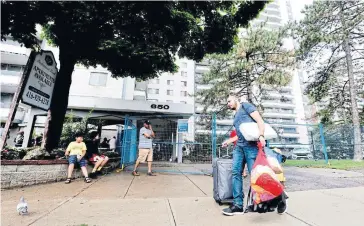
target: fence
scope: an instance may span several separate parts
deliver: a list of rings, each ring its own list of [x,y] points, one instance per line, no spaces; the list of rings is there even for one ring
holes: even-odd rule
[[[216,124],[212,115],[193,115],[188,118],[183,118],[182,116],[172,115],[166,116],[152,115],[150,116],[136,119],[131,117],[126,117],[124,125],[120,125],[118,131],[118,149],[121,154],[121,163],[123,167],[134,163],[137,157],[137,145],[139,141],[139,130],[143,127],[143,123],[145,120],[149,120],[155,133],[155,137],[153,140],[153,160],[156,162],[168,162],[191,163],[211,163],[212,161],[214,151],[216,148],[216,129],[212,129]],[[182,131],[179,127],[179,123],[184,120],[185,127]]]
[[[288,159],[325,160],[327,163],[329,159],[354,159],[354,147],[357,145],[361,146],[362,151],[364,155],[364,126],[361,127],[361,143],[354,143],[354,129],[352,125],[339,125],[325,126],[322,124],[307,124],[269,123],[276,131],[278,135],[278,139],[269,140],[268,143],[270,147],[278,147]],[[233,148],[231,146],[226,149],[218,145],[217,146],[217,156],[231,155]],[[223,139],[227,139],[234,128],[230,125],[229,129],[217,131],[221,134],[224,134]]]
[[[132,164],[136,161],[137,155],[137,147],[139,136],[139,131],[146,119],[150,121],[156,136],[153,140],[153,161],[160,162],[197,163],[211,163],[213,158],[232,154],[233,147],[223,148],[221,146],[222,142],[230,137],[230,132],[234,129],[229,120],[217,120],[215,115],[200,115],[196,114],[188,118],[184,118],[180,116],[164,116],[154,115],[137,119],[130,117],[126,117],[124,125],[119,126],[118,133],[119,149],[121,156],[121,163],[122,167]],[[272,122],[271,125],[278,133],[278,138],[268,141],[270,147],[278,147],[288,159],[301,159],[316,160],[323,159],[327,161],[330,159],[354,159],[354,145],[361,145],[354,143],[353,127],[349,125],[345,125],[325,126],[321,124],[308,124],[280,123]],[[361,127],[362,141],[364,140],[364,127]],[[181,121],[185,124],[180,128]],[[364,152],[364,144],[361,144],[362,148]]]

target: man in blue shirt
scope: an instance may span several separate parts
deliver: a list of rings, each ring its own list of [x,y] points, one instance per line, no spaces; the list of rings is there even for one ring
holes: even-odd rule
[[[234,95],[230,95],[227,101],[227,105],[229,109],[235,111],[235,115],[234,119],[233,124],[237,132],[236,136],[229,139],[222,144],[223,148],[236,141],[238,142],[233,152],[233,164],[232,168],[233,180],[233,196],[234,200],[232,206],[223,210],[223,214],[230,216],[236,215],[244,213],[243,202],[244,197],[243,188],[243,184],[242,175],[243,167],[246,162],[250,174],[254,163],[257,156],[258,151],[257,147],[257,143],[255,140],[254,142],[246,141],[244,137],[239,128],[240,124],[250,122],[257,122],[260,134],[259,140],[264,147],[266,143],[264,136],[264,122],[262,118],[257,110],[255,106],[247,102],[239,103],[238,99]]]

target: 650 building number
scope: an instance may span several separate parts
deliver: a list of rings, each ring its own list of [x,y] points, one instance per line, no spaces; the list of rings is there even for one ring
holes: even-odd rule
[[[163,110],[161,109],[168,110],[169,109],[169,105],[160,105],[152,104],[151,107],[153,109],[158,109]]]

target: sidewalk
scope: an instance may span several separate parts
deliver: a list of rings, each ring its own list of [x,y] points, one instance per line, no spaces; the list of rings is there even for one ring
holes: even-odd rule
[[[150,225],[161,226],[224,225],[261,225],[293,226],[306,225],[330,226],[343,225],[363,225],[364,195],[364,187],[347,188],[290,192],[289,206],[288,213],[279,216],[275,213],[263,214],[256,214],[250,213],[242,216],[226,217],[221,214],[221,207],[215,203],[212,197],[212,177],[201,175],[171,174],[160,173],[155,177],[148,177],[143,174],[139,177],[133,177],[128,173],[122,172],[104,176],[90,184],[77,180],[68,185],[61,183],[56,183],[2,191],[1,198],[1,225],[88,225]],[[29,216],[17,216],[16,206],[21,196],[24,196],[29,206]]]

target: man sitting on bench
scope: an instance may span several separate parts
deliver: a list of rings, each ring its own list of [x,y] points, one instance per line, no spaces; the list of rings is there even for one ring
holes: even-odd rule
[[[108,161],[109,160],[107,156],[101,155],[100,155],[98,150],[99,142],[100,138],[98,133],[95,131],[94,131],[90,133],[90,135],[91,141],[87,142],[87,156],[89,161],[94,164],[94,167],[90,175],[91,178],[93,178],[97,177],[97,174],[100,174],[102,168]]]

